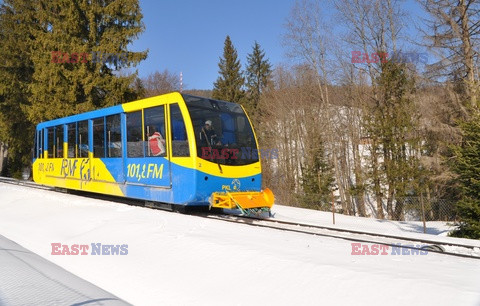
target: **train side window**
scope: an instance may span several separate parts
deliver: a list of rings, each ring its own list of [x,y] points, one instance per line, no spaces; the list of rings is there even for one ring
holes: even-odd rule
[[[127,157],[144,157],[143,150],[143,146],[142,123],[142,111],[137,111],[135,112],[127,113],[126,119],[127,131]]]
[[[107,157],[122,157],[122,150],[121,127],[121,120],[120,113],[116,115],[106,116],[106,130],[107,152]]]
[[[144,120],[145,128],[144,126],[145,136],[145,150],[146,156],[153,157],[161,157],[166,156],[165,127],[165,122],[164,105],[150,108],[144,109]]]
[[[55,127],[56,132],[55,133],[55,144],[56,152],[55,157],[58,158],[63,158],[63,152],[64,134],[64,130],[63,125],[58,125],[60,126]]]
[[[38,158],[38,140],[39,142],[38,135],[38,131],[36,131],[34,137],[34,149],[32,153],[34,159],[37,158]]]
[[[39,131],[36,131],[35,135],[34,150],[35,150],[34,153],[34,158],[38,158],[39,146],[39,135],[40,135]]]
[[[89,147],[88,142],[88,121],[87,120],[78,122],[78,150],[79,152],[78,157],[81,158],[88,158]]]
[[[70,158],[76,158],[77,156],[77,144],[76,146],[77,140],[77,128],[76,123],[71,123],[67,125],[67,133],[68,149],[68,153],[67,157]]]
[[[98,118],[93,120],[93,153],[94,157],[98,158],[102,158],[105,157],[105,133],[104,118],[102,117],[103,118]]]
[[[37,151],[36,156],[38,158],[42,158],[43,156],[43,129],[37,132],[37,137],[36,142],[37,140],[36,153]]]
[[[179,157],[186,157],[190,156],[189,150],[189,146],[187,137],[185,124],[178,103],[170,105],[171,134],[172,152],[172,156]]]
[[[40,158],[45,158],[45,142],[44,144],[45,138],[45,131],[43,128],[41,131],[41,136],[40,140],[41,138],[40,147]]]
[[[51,128],[47,128],[47,142],[48,158],[54,158],[55,148],[54,149],[55,140],[54,142],[55,132],[55,127],[49,127]]]
[[[43,128],[41,131],[41,136],[40,151],[41,149],[40,156],[41,158],[45,158],[45,149],[46,151],[45,144],[45,131]]]

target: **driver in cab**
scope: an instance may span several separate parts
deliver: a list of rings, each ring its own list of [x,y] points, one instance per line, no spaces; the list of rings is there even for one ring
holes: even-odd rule
[[[218,138],[215,131],[212,126],[212,121],[210,120],[206,120],[204,125],[200,133],[200,140],[203,145],[207,145],[209,147],[216,146],[220,146],[221,144],[220,140]]]

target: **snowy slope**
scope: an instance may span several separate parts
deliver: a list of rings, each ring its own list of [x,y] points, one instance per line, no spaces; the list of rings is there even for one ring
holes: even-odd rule
[[[259,228],[98,200],[4,184],[0,184],[0,233],[12,240],[81,277],[131,303],[138,305],[179,304],[199,305],[252,304],[298,304],[309,305],[330,304],[383,305],[387,304],[400,305],[410,304],[415,305],[480,305],[480,261],[476,260],[448,257],[438,254],[404,256],[400,255],[353,256],[351,242],[339,239],[311,236],[263,228]],[[52,255],[51,243],[78,244],[128,245],[128,255]],[[297,211],[294,218],[301,218],[301,211]],[[285,216],[289,209],[277,212]]]
[[[276,219],[307,224],[319,225],[333,228],[346,229],[397,236],[407,237],[430,240],[449,243],[465,244],[480,247],[480,240],[475,240],[459,238],[447,237],[448,232],[455,228],[451,223],[440,221],[430,221],[426,223],[426,234],[423,233],[423,223],[418,221],[400,221],[382,220],[371,218],[366,218],[335,214],[335,225],[333,221],[332,213],[286,206],[276,205],[273,210],[275,214]]]

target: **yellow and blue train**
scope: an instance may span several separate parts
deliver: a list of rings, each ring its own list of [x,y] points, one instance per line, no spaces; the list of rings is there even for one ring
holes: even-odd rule
[[[239,209],[246,214],[269,210],[274,202],[273,194],[269,189],[261,190],[262,180],[260,158],[257,141],[250,121],[240,104],[187,95],[175,92],[41,123],[36,127],[35,148],[32,168],[34,181],[45,185],[137,199],[167,207],[204,206],[231,209]]]

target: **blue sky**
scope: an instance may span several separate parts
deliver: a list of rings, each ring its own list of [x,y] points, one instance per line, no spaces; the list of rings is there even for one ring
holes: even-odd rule
[[[282,46],[282,35],[285,31],[284,25],[295,0],[143,0],[139,0],[144,17],[143,22],[147,28],[133,44],[131,49],[136,51],[149,49],[148,58],[137,66],[140,77],[144,77],[151,73],[167,69],[171,72],[176,74],[183,73],[184,89],[212,89],[213,83],[218,78],[218,67],[219,57],[222,56],[225,37],[229,34],[238,53],[243,66],[246,62],[246,55],[251,52],[254,41],[258,42],[265,51],[268,58],[273,65],[287,61],[285,50]],[[419,11],[413,0],[407,0],[405,8],[413,14]]]
[[[167,69],[173,73],[183,72],[184,88],[193,89],[211,89],[218,76],[218,67],[219,57],[222,56],[225,37],[229,34],[238,53],[243,66],[246,61],[246,55],[251,52],[254,41],[258,42],[265,51],[272,64],[276,64],[284,60],[284,51],[281,45],[281,37],[286,19],[294,2],[293,0],[210,0],[203,1],[187,0],[140,0],[146,30],[141,35],[133,44],[132,50],[142,50],[149,49],[148,58],[137,66],[140,77],[144,77],[153,72]]]

